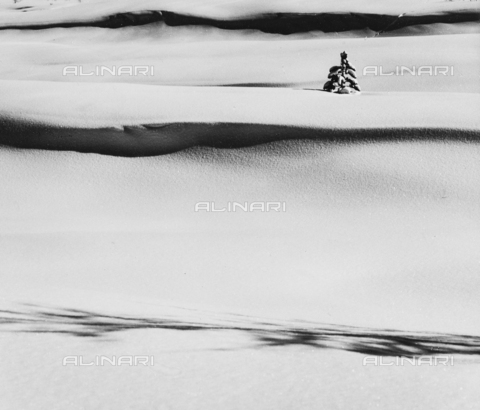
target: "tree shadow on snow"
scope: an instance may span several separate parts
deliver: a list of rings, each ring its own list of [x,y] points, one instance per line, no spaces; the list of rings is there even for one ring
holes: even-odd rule
[[[78,337],[101,338],[113,333],[131,330],[151,329],[156,330],[169,330],[186,332],[201,331],[238,331],[251,336],[254,342],[253,347],[268,348],[294,346],[305,346],[313,348],[325,348],[349,351],[376,356],[398,356],[411,357],[427,355],[453,354],[480,355],[480,337],[468,335],[445,334],[421,332],[410,332],[382,329],[373,329],[356,327],[298,322],[290,323],[260,322],[244,316],[240,319],[219,321],[190,321],[172,317],[156,318],[131,317],[101,314],[89,311],[73,309],[53,309],[29,305],[27,309],[9,310],[0,310],[0,330],[13,332],[63,334]]]

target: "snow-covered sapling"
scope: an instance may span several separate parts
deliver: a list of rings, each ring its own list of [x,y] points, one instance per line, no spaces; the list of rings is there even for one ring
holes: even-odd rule
[[[325,91],[342,94],[349,94],[359,92],[361,91],[357,80],[355,67],[349,63],[346,52],[345,51],[341,53],[341,66],[334,66],[330,68],[330,72],[328,76],[329,80],[325,83],[324,88]]]

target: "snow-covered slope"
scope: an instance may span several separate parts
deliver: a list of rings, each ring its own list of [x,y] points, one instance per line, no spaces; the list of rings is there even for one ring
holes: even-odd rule
[[[266,409],[474,409],[478,408],[479,355],[480,131],[480,64],[477,1],[241,0],[205,1],[193,0],[0,0],[0,352],[0,409],[7,409]],[[343,49],[356,67],[363,93],[349,97],[319,91]],[[73,355],[89,361],[97,356],[153,355],[155,366],[62,366],[64,357]],[[366,354],[392,361],[402,355],[432,355],[448,355],[449,365],[364,366]],[[89,72],[99,66],[110,68],[131,65],[153,67],[153,75],[63,76],[64,67],[75,66]],[[231,203],[283,203],[283,211],[196,212],[199,201],[219,210]],[[365,75],[368,65],[389,73],[397,67],[448,67],[447,75]],[[343,27],[332,13],[346,13]]]
[[[7,145],[28,148],[63,149],[124,155],[156,155],[199,145],[226,147],[237,147],[293,138],[356,140],[375,139],[478,139],[479,121],[477,111],[480,101],[478,94],[406,93],[364,93],[352,97],[316,91],[311,91],[259,88],[227,88],[166,87],[124,84],[91,84],[40,82],[0,82],[0,92],[11,97],[0,102],[0,121],[3,129],[0,142]]]
[[[187,15],[199,16],[216,19],[232,19],[247,18],[272,13],[363,13],[393,15],[430,15],[438,13],[463,11],[478,12],[479,7],[476,2],[456,1],[443,1],[429,0],[420,2],[413,0],[387,1],[381,0],[369,1],[347,0],[331,0],[319,2],[314,0],[302,1],[290,1],[286,0],[266,1],[259,2],[255,0],[227,0],[211,2],[200,2],[196,0],[138,0],[134,2],[127,0],[65,0],[61,1],[37,0],[1,0],[0,5],[1,9],[0,26],[22,26],[77,22],[92,22],[123,13],[131,13],[129,19],[133,20],[139,13],[147,11],[167,11]]]

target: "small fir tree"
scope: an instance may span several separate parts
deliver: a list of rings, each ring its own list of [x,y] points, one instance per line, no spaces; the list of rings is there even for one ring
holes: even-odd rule
[[[324,88],[325,91],[342,94],[349,94],[359,92],[361,91],[357,80],[355,67],[349,63],[346,52],[345,51],[341,53],[341,66],[334,66],[330,68],[330,72],[328,76],[329,80],[325,83]]]

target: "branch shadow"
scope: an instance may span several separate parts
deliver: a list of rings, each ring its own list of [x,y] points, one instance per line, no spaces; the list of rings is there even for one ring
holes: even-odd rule
[[[111,334],[133,330],[170,330],[186,332],[201,331],[239,331],[252,337],[255,348],[271,348],[293,346],[304,346],[312,348],[344,350],[369,355],[414,357],[418,356],[448,354],[480,355],[480,336],[417,332],[409,332],[385,329],[374,329],[346,326],[321,324],[308,324],[301,322],[287,323],[259,322],[247,317],[234,321],[228,320],[218,323],[213,322],[190,321],[179,318],[151,318],[108,315],[77,309],[49,309],[30,305],[28,310],[0,310],[0,330],[9,332],[62,334],[76,337],[101,338]]]

